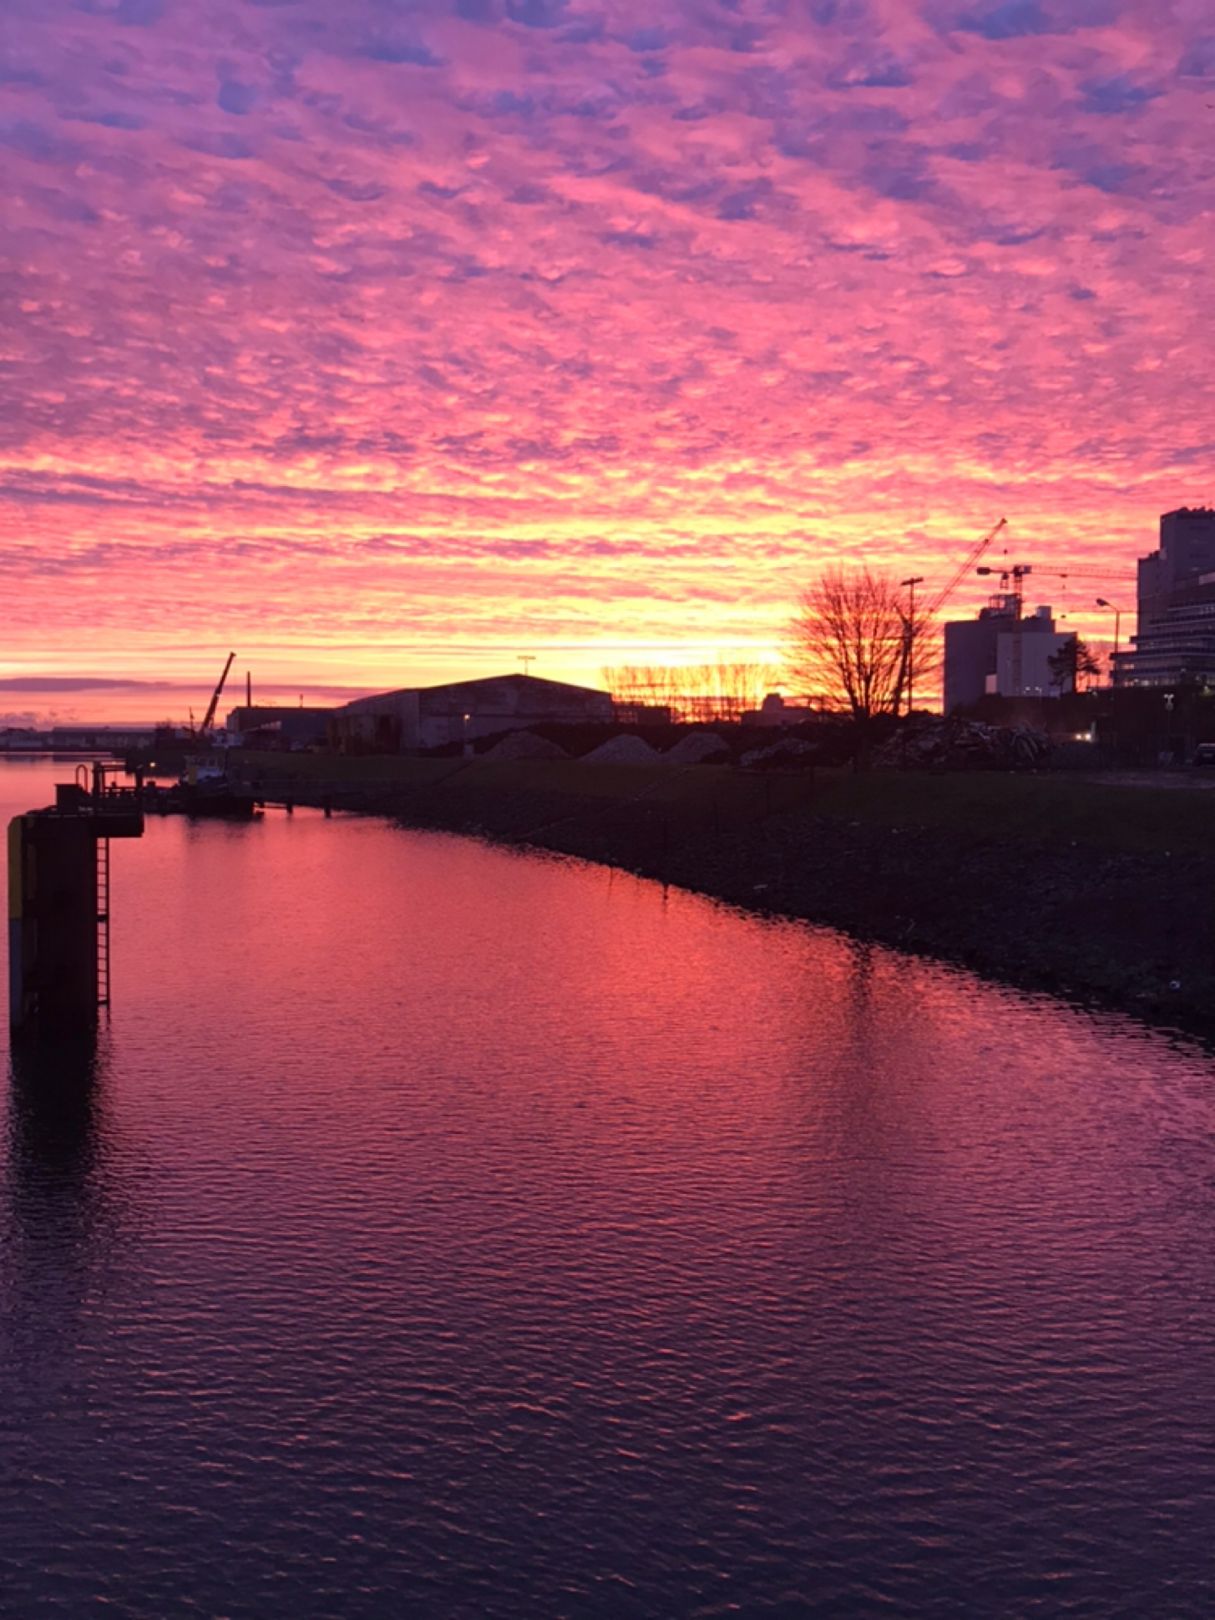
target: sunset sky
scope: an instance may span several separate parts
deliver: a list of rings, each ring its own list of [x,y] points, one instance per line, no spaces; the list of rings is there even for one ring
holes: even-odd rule
[[[1096,641],[1109,633],[1096,594],[1133,606],[1133,558],[1153,545],[1160,511],[1215,498],[1211,255],[1215,237],[1215,17],[1209,0],[646,0],[248,0],[4,0],[0,29],[0,162],[5,178],[1,718],[159,717],[201,707],[230,647],[264,693],[317,697],[517,668],[518,654],[536,654],[535,674],[596,682],[605,663],[775,657],[796,594],[823,561],[863,559],[943,583],[977,537],[1006,514],[1011,560],[1112,569],[1104,583],[1035,580],[1030,592]],[[973,579],[953,604],[970,613],[985,594]]]

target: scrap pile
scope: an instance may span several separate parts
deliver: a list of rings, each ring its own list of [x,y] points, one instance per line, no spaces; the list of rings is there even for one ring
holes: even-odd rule
[[[906,770],[929,769],[974,769],[1021,770],[1040,768],[1048,761],[1051,745],[1047,735],[1032,729],[997,726],[974,720],[951,717],[919,720],[903,727],[874,753],[873,765]]]
[[[740,763],[744,769],[773,770],[796,770],[811,767],[821,755],[817,745],[797,738],[785,738],[773,744],[748,751],[741,756]]]

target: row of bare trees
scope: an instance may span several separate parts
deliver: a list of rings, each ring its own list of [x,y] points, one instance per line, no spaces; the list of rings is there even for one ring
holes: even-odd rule
[[[745,712],[758,708],[765,694],[781,683],[780,666],[757,663],[719,661],[700,665],[627,665],[602,669],[603,680],[618,705],[640,709],[653,706],[668,709],[675,720],[686,722],[738,721]]]
[[[639,709],[652,706],[668,709],[674,719],[685,722],[735,721],[759,707],[766,693],[788,684],[800,701],[827,708],[843,709],[860,718],[900,711],[913,691],[932,674],[936,659],[930,648],[927,617],[903,602],[891,578],[870,569],[826,568],[803,595],[789,630],[786,665],[724,661],[698,665],[626,665],[602,670],[603,679],[618,705]]]

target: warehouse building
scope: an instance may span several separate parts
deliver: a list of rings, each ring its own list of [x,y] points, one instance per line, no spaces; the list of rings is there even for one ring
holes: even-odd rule
[[[614,705],[608,692],[521,674],[507,675],[398,691],[357,699],[331,712],[330,743],[343,752],[409,752],[459,743],[539,724],[579,724],[612,722]]]

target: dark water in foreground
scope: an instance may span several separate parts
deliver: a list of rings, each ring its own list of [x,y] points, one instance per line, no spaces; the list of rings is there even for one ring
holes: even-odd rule
[[[68,1103],[26,1073],[5,1090],[0,1197],[0,1610],[5,1616],[456,1617],[640,1616],[1205,1617],[1213,1613],[1215,1097],[1210,1059],[1193,1046],[800,926],[767,923],[627,877],[362,822],[299,814],[244,828],[153,821],[142,844],[114,845],[116,1005],[92,1072]],[[21,809],[45,799],[52,768],[0,764],[0,800]]]

